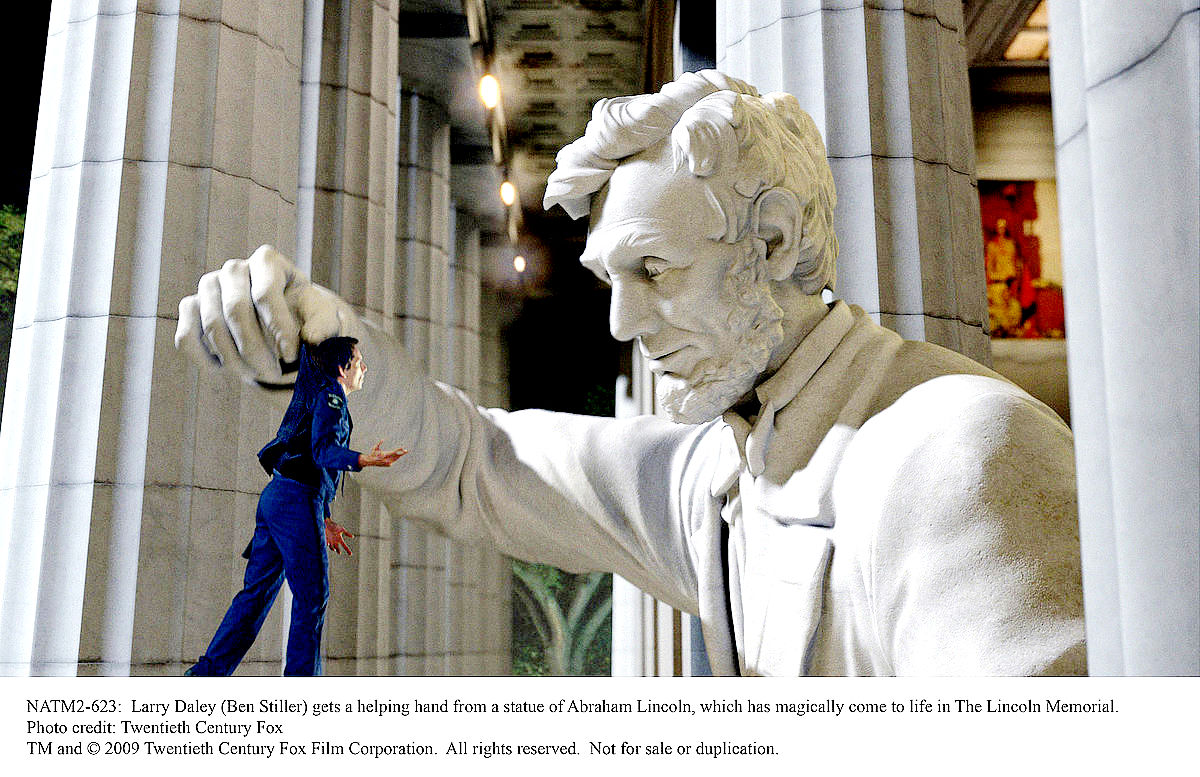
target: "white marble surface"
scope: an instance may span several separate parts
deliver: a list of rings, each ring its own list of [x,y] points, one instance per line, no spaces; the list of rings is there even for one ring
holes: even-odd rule
[[[1051,32],[1056,42],[1052,70],[1070,357],[1072,415],[1079,441],[1081,522],[1092,668],[1098,674],[1200,674],[1200,495],[1196,480],[1200,410],[1195,388],[1200,378],[1200,307],[1194,291],[1200,281],[1195,258],[1200,248],[1195,206],[1200,194],[1197,40],[1200,10],[1194,2],[1159,3],[1137,8],[1110,2],[1082,4],[1065,0],[1051,5]]]

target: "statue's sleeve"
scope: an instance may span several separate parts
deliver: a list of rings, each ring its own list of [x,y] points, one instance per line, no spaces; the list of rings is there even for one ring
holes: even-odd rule
[[[661,600],[685,610],[696,611],[696,572],[688,538],[692,527],[691,502],[705,471],[704,427],[683,426],[652,417],[621,420],[533,410],[510,412],[478,408],[461,392],[421,377],[398,347],[389,352],[386,339],[369,331],[363,342],[364,359],[371,365],[365,389],[352,396],[351,409],[364,435],[411,451],[388,469],[371,468],[358,475],[358,481],[381,498],[393,516],[426,522],[454,537],[490,545],[508,555],[577,572],[599,570],[616,572]]]
[[[1086,673],[1077,512],[1071,432],[1049,409],[1012,387],[975,394],[968,402],[945,401],[933,418],[907,418],[908,429],[924,428],[899,459],[881,506],[871,554],[869,591],[880,646],[896,675],[1021,675]]]

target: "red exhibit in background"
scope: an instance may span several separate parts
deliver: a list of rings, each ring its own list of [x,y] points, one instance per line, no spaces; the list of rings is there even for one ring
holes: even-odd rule
[[[991,337],[996,338],[1063,338],[1065,334],[1062,288],[1058,283],[1043,277],[1043,261],[1041,241],[1037,234],[1038,209],[1036,181],[994,181],[980,180],[979,185]]]

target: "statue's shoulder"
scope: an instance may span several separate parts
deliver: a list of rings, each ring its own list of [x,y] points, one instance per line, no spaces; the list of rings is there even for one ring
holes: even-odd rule
[[[845,465],[861,473],[939,472],[948,473],[983,467],[1008,459],[1043,460],[1051,469],[1073,472],[1073,439],[1070,429],[1050,408],[1007,380],[982,374],[950,374],[933,377],[908,389],[886,408],[873,415],[859,430],[846,454]]]
[[[1045,541],[1055,548],[1070,540],[1076,507],[1074,451],[1072,432],[1052,410],[1010,382],[984,375],[943,375],[917,385],[864,424],[846,453],[839,491],[840,504],[854,514],[870,517],[859,524],[871,548],[892,548],[895,553],[920,552],[932,547],[947,552],[984,536],[1054,534]]]
[[[873,417],[868,425],[874,424],[882,434],[908,432],[921,439],[936,433],[969,440],[977,438],[983,444],[1007,441],[1011,434],[1046,436],[1061,438],[1070,444],[1072,432],[1054,411],[1019,387],[1001,377],[984,374],[945,374],[920,382],[900,395],[893,404]]]
[[[934,378],[918,385],[901,397],[903,410],[931,413],[941,417],[952,417],[963,423],[981,422],[992,419],[1020,420],[1046,426],[1047,430],[1071,436],[1070,429],[1052,409],[1010,381],[995,374],[949,374]]]

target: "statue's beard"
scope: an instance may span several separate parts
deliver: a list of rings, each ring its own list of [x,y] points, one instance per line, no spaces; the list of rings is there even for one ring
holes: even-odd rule
[[[659,377],[656,388],[658,403],[673,421],[683,423],[702,423],[719,416],[751,391],[769,363],[771,355],[783,340],[783,311],[776,302],[767,283],[756,270],[763,264],[757,261],[750,241],[745,241],[742,260],[727,270],[718,303],[730,309],[726,331],[715,334],[718,343],[713,355],[700,361],[685,378],[665,374]]]

